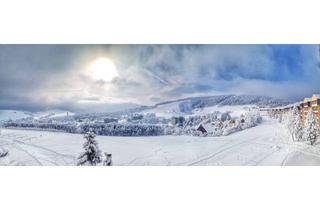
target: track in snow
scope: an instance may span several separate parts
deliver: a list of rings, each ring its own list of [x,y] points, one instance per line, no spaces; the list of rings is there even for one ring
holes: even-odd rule
[[[317,147],[312,147],[304,143],[295,143],[291,142],[283,126],[272,120],[266,120],[261,125],[228,136],[220,137],[165,136],[149,137],[114,137],[98,136],[97,139],[101,150],[113,154],[113,161],[115,165],[189,165],[191,166],[198,165],[307,165],[311,164],[316,165],[320,165],[320,149]],[[10,153],[10,157],[6,163],[0,162],[0,164],[31,165],[75,165],[77,155],[82,151],[82,145],[84,141],[83,135],[41,131],[13,130],[3,129],[0,138],[0,147],[8,149]]]

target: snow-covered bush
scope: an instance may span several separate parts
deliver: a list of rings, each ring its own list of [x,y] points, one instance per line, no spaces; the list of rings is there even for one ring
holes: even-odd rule
[[[78,126],[76,123],[43,123],[21,122],[8,122],[4,124],[4,127],[12,128],[20,128],[33,129],[50,130],[54,130],[63,131],[69,133],[80,133]]]
[[[262,118],[259,113],[260,112],[253,111],[251,112],[246,112],[243,117],[242,119],[244,120],[241,124],[241,126],[240,124],[241,129],[245,129],[248,128],[253,127],[261,123],[262,122]]]
[[[176,135],[182,135],[205,136],[214,136],[229,135],[238,131],[253,127],[261,123],[262,119],[258,111],[249,111],[243,115],[239,118],[232,119],[231,115],[228,113],[223,117],[225,121],[223,121],[217,117],[217,113],[203,116],[193,116],[188,118],[183,129],[175,130],[174,133]],[[200,125],[204,126],[206,132],[202,132],[197,130]]]
[[[83,123],[79,124],[75,123],[62,124],[56,123],[29,123],[9,122],[4,125],[5,127],[12,128],[21,128],[34,129],[49,130],[62,131],[70,133],[85,133],[90,130],[94,131],[97,135],[112,136],[154,136],[165,135],[165,131],[166,125],[140,124],[127,124],[113,123],[115,124],[109,123]]]
[[[106,166],[112,166],[113,162],[112,161],[112,154],[110,154],[106,152],[104,152],[104,156],[103,165]]]
[[[223,121],[231,120],[231,116],[229,112],[224,112],[226,113],[222,113],[220,118],[221,120],[221,121],[225,122]]]
[[[84,124],[83,126],[82,124],[80,129],[82,132],[86,132],[90,130],[90,129],[94,131],[97,135],[112,136],[154,136],[165,135],[165,130],[166,126],[156,125],[131,124]]]
[[[229,123],[227,126],[226,125],[222,131],[222,135],[227,136],[225,135],[229,135],[238,131],[242,130],[241,126],[241,122],[239,120],[235,120],[233,123]]]
[[[110,136],[148,136],[171,135],[183,135],[206,136],[216,136],[227,135],[248,128],[255,126],[261,122],[261,118],[258,112],[254,111],[250,111],[239,118],[232,118],[228,112],[222,114],[222,119],[219,112],[215,112],[199,116],[200,115],[185,117],[175,117],[171,119],[160,118],[153,114],[146,114],[141,117],[141,115],[134,115],[136,118],[135,122],[131,121],[126,121],[125,123],[121,123],[122,119],[132,118],[131,115],[122,116],[117,123],[108,122],[104,124],[104,120],[100,121],[65,121],[61,122],[53,121],[51,123],[47,122],[34,122],[30,121],[14,122],[8,122],[3,126],[10,128],[15,128],[38,129],[45,130],[62,131],[70,133],[86,133],[91,130],[97,135]],[[201,125],[206,125],[207,128],[205,132],[196,130]],[[107,119],[104,115],[103,119]]]
[[[102,160],[101,152],[98,146],[98,144],[96,140],[95,139],[95,133],[91,131],[88,131],[84,136],[84,137],[86,140],[87,141],[83,144],[83,148],[85,151],[79,155],[77,165],[81,166],[84,165],[91,166],[95,166],[101,162]]]
[[[184,117],[180,116],[178,117],[172,117],[170,123],[170,124],[174,126],[183,127],[185,125],[185,121],[186,121]]]
[[[316,118],[312,110],[309,110],[306,117],[305,122],[303,138],[305,141],[309,141],[311,145],[313,145],[315,144],[317,139],[319,136],[319,127],[316,121]]]
[[[1,158],[5,157],[9,155],[9,151],[5,149],[0,149],[0,158]]]
[[[184,127],[193,127],[199,125],[200,123],[204,124],[211,123],[218,121],[218,112],[213,112],[215,113],[211,113],[204,115],[198,116],[200,115],[191,116],[185,119]]]
[[[279,122],[284,124],[290,135],[292,140],[295,141],[301,141],[304,139],[303,136],[304,131],[300,114],[299,110],[297,106],[294,106],[293,109],[287,112],[280,114],[274,114],[274,113],[270,116],[278,120]]]
[[[281,116],[284,116],[282,117],[282,121],[281,121],[286,127],[291,137],[292,141],[295,141],[295,129],[294,131],[295,127],[295,118],[296,120],[295,115],[297,114],[295,110],[291,110]]]

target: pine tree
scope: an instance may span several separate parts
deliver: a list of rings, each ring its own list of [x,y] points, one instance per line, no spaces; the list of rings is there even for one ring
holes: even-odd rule
[[[85,151],[79,155],[77,165],[85,165],[94,166],[100,163],[102,159],[101,151],[99,150],[97,141],[95,139],[96,134],[91,130],[86,133],[85,133],[84,137],[86,140],[87,141],[83,144],[83,148]]]
[[[310,141],[311,145],[314,145],[319,135],[319,129],[318,125],[316,121],[316,119],[312,110],[309,110],[307,115],[306,118],[304,130],[304,134],[303,136],[305,141]]]
[[[299,111],[297,107],[294,107],[293,113],[294,115],[294,120],[293,125],[294,127],[293,131],[294,129],[294,136],[296,141],[301,141],[303,137],[303,130],[302,123]]]

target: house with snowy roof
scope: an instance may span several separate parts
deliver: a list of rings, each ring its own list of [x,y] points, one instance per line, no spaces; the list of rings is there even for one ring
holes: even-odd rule
[[[197,127],[196,125],[196,130],[199,131],[204,134],[205,133],[214,133],[216,128],[213,124],[207,123],[206,124],[200,123]]]

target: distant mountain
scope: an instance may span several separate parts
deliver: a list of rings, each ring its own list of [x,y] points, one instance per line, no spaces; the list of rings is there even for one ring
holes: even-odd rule
[[[0,110],[0,122],[11,120],[16,120],[25,118],[33,116],[32,115],[32,113],[28,112],[21,111],[15,110]]]
[[[188,113],[195,109],[203,108],[207,107],[216,106],[225,106],[248,105],[255,105],[261,108],[264,107],[271,107],[284,106],[290,104],[292,102],[265,96],[247,95],[220,95],[216,96],[193,97],[164,102],[156,104],[153,108],[168,107],[172,104],[175,104],[175,106],[178,106],[180,112],[184,113]]]
[[[101,112],[96,112],[93,108],[92,112],[80,112],[76,113],[68,112],[69,119],[79,120],[84,119],[91,119],[102,120],[108,117],[119,117],[123,115],[129,115],[135,113],[155,113],[160,116],[176,116],[195,113],[204,108],[211,107],[209,111],[220,110],[218,111],[225,110],[222,106],[230,106],[253,105],[261,108],[264,107],[275,107],[289,105],[291,102],[264,96],[246,95],[219,95],[217,96],[192,97],[159,103],[153,106],[144,106],[129,104],[122,106],[118,105],[118,107],[111,106],[107,106],[100,110],[101,107],[95,107]],[[42,119],[60,118],[62,119],[67,116],[67,111],[55,110],[35,113],[11,110],[0,110],[0,123],[9,120],[16,120],[25,118]],[[109,111],[107,113],[104,109]],[[238,109],[235,106],[234,109]],[[227,108],[228,110],[232,108]]]

